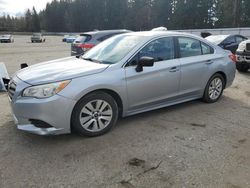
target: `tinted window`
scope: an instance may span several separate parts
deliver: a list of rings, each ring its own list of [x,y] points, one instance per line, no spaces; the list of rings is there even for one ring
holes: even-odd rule
[[[90,36],[92,35],[82,35],[78,37],[77,37],[75,41],[73,42],[78,43],[82,43],[90,41],[92,37]]]
[[[199,40],[189,38],[182,37],[178,38],[178,39],[180,51],[180,56],[182,57],[186,57],[202,55],[201,45]]]
[[[236,37],[236,42],[239,43],[245,40],[246,39],[240,36],[236,36],[235,39]]]
[[[222,43],[227,44],[235,43],[235,37],[228,37],[227,40],[226,38],[224,42]]]
[[[99,41],[103,41],[117,34],[115,33],[111,34],[105,35],[97,39]]]
[[[153,57],[155,60],[156,61],[154,62],[167,60],[174,59],[174,47],[173,38],[169,37],[167,38],[163,38],[155,40],[146,45],[139,53],[139,58],[144,56]]]
[[[202,54],[204,55],[209,54],[213,54],[214,52],[213,48],[208,45],[204,43],[201,43],[202,50]]]

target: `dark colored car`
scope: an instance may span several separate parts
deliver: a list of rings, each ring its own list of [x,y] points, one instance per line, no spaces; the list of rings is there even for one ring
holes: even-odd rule
[[[95,31],[87,32],[82,34],[78,37],[76,39],[71,45],[71,55],[74,56],[79,56],[83,54],[90,49],[101,42],[115,35],[131,32],[132,31],[126,30],[103,30],[101,31]]]
[[[238,47],[238,46],[242,41],[247,40],[247,38],[241,35],[212,35],[205,38],[212,43],[214,43],[224,49],[229,50],[230,50],[234,55],[236,51]]]

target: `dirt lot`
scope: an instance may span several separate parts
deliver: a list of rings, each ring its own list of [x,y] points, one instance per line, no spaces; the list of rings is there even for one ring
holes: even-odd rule
[[[119,187],[123,188],[144,187],[186,187],[208,187],[243,188],[250,187],[250,103],[250,72],[246,74],[237,73],[235,81],[232,87],[227,89],[219,102],[214,104],[205,104],[199,101],[194,101],[134,116],[119,120],[118,125],[109,133],[103,136],[95,138],[86,138],[75,135],[65,135],[49,137],[43,137],[21,132],[16,129],[11,117],[6,93],[0,93],[0,187],[26,187]],[[15,36],[15,44],[0,44],[0,62],[5,62],[10,73],[14,73],[18,69],[20,63],[32,64],[47,60],[68,56],[70,45],[61,42],[61,37],[47,37],[47,42],[32,44],[27,36]]]

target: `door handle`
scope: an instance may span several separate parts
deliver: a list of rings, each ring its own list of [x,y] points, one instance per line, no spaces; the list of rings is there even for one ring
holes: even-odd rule
[[[178,70],[178,68],[177,67],[173,67],[171,68],[170,68],[169,72],[177,72]]]
[[[204,62],[207,64],[212,64],[214,62],[212,60],[208,60]]]

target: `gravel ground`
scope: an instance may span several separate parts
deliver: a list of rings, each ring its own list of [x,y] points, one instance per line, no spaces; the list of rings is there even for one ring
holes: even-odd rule
[[[226,90],[221,100],[214,104],[205,104],[198,100],[122,119],[118,120],[118,125],[110,132],[104,136],[93,138],[81,137],[73,134],[48,137],[43,137],[21,132],[17,130],[12,120],[6,93],[0,93],[0,188],[29,187],[110,187],[132,188],[137,187],[175,187],[179,188],[200,187],[215,188],[219,187],[232,188],[243,188],[250,187],[250,152],[249,148],[250,142],[250,72],[245,74],[237,74],[234,84]],[[9,44],[0,44],[0,62],[5,62],[9,73],[13,73],[18,69],[20,63],[32,64],[47,60],[68,56],[70,52],[70,45],[61,42],[61,37],[48,37],[45,43],[39,43],[31,44],[28,36],[15,36],[15,43]]]

